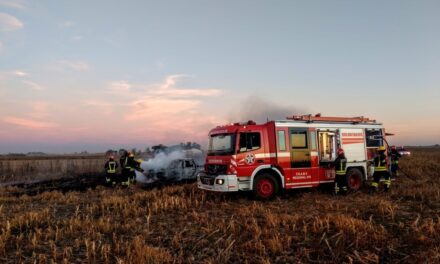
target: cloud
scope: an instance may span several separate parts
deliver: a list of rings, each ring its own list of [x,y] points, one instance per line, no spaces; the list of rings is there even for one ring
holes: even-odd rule
[[[31,119],[21,118],[10,116],[8,117],[3,118],[4,122],[15,125],[31,129],[41,129],[57,127],[56,123],[41,121],[36,121]]]
[[[118,80],[120,81],[114,81],[109,84],[109,91],[113,93],[124,93],[130,91],[130,90],[132,87],[132,85],[126,81],[122,80]]]
[[[21,82],[29,86],[32,90],[36,91],[40,91],[45,90],[45,88],[38,84],[34,82],[24,80]]]
[[[221,90],[217,89],[203,89],[181,88],[177,88],[176,85],[178,81],[187,78],[191,77],[190,75],[180,74],[172,75],[166,77],[162,84],[158,86],[160,88],[151,92],[152,94],[160,96],[173,97],[207,97],[216,96],[221,94]]]
[[[29,73],[19,70],[15,70],[17,71],[13,71],[12,70],[11,75],[21,77],[28,76],[29,74]]]
[[[165,77],[162,82],[153,84],[144,84],[134,83],[124,80],[114,81],[109,83],[107,90],[114,96],[115,93],[119,95],[117,105],[113,104],[107,105],[101,102],[92,101],[88,104],[94,106],[104,114],[103,111],[110,111],[106,108],[113,108],[113,114],[118,116],[121,120],[126,128],[124,135],[131,138],[148,137],[149,140],[158,141],[201,140],[206,137],[207,129],[213,126],[216,120],[212,113],[204,110],[204,102],[203,98],[215,97],[221,94],[223,90],[217,89],[195,88],[187,88],[179,86],[179,82],[186,78],[194,78],[189,75],[183,74],[173,74]],[[180,133],[174,133],[177,129]]]
[[[154,94],[162,96],[173,97],[209,97],[216,96],[221,94],[221,90],[215,89],[165,89],[167,90],[163,90],[155,91]]]
[[[144,97],[131,103],[131,109],[128,114],[125,115],[126,120],[136,120],[145,119],[152,120],[157,118],[162,119],[167,119],[172,116],[179,115],[184,115],[190,113],[196,113],[195,109],[201,104],[198,100],[177,99],[161,98],[148,97]]]
[[[166,77],[162,84],[159,85],[160,89],[167,90],[165,89],[169,89],[175,86],[178,80],[181,79],[186,78],[191,76],[184,74],[173,74],[175,75],[170,75]]]
[[[72,142],[85,141],[127,145],[152,144],[162,143],[167,144],[184,141],[195,141],[203,144],[206,140],[207,131],[216,125],[224,123],[211,111],[207,111],[208,103],[205,99],[215,100],[216,96],[222,92],[218,89],[205,89],[201,87],[187,89],[180,82],[186,81],[185,86],[193,79],[185,75],[171,75],[164,77],[162,81],[157,83],[134,83],[124,79],[108,82],[104,90],[89,91],[81,95],[81,98],[58,102],[50,101],[17,101],[15,111],[6,113],[0,117],[0,124],[7,127],[10,137],[17,136],[13,141],[26,140],[31,134],[33,139],[50,140],[54,142],[63,142],[67,140]],[[24,74],[17,75],[24,75],[18,82],[28,84],[32,89],[31,78]],[[8,72],[15,77],[18,72],[28,73],[22,70]],[[215,90],[215,92],[203,92],[206,90]],[[14,103],[10,102],[6,107]],[[111,91],[122,93],[116,94]]]
[[[77,71],[89,71],[90,69],[90,67],[88,63],[83,61],[75,61],[61,60],[57,62],[59,65],[65,68],[68,68]]]
[[[30,104],[32,111],[27,115],[30,116],[30,117],[39,119],[48,117],[50,112],[49,111],[49,103],[47,102],[41,101],[37,101],[35,102],[31,102]]]
[[[13,31],[18,29],[23,28],[24,24],[20,20],[13,16],[5,13],[0,13],[0,31],[5,31],[5,32],[9,31]]]
[[[21,78],[31,75],[29,73],[21,70],[13,70],[15,71],[1,72],[0,73],[0,80],[9,79],[16,77]]]
[[[2,51],[4,46],[2,42],[0,40],[0,53]]]
[[[19,0],[0,0],[0,6],[3,6],[11,8],[20,9],[20,10],[25,9],[25,5],[24,5],[23,1]]]
[[[82,102],[84,105],[88,107],[92,107],[96,110],[105,115],[109,115],[113,113],[113,109],[117,104],[105,101],[89,99]]]
[[[132,111],[126,117],[127,120],[135,120],[144,118],[152,115],[173,114],[181,114],[186,112],[193,111],[200,105],[200,97],[213,97],[221,94],[222,91],[218,89],[206,89],[182,88],[176,87],[177,83],[180,79],[189,77],[189,75],[182,74],[168,75],[161,83],[154,85],[133,84],[123,80],[111,82],[109,88],[109,92],[125,95],[132,101],[127,104],[132,107]]]

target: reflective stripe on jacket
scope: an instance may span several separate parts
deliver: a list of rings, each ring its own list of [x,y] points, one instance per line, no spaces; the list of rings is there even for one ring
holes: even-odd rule
[[[339,159],[339,161],[336,165],[336,175],[344,175],[346,174],[346,170],[347,160],[345,159]]]
[[[123,162],[122,168],[128,170],[130,170],[131,172],[132,169],[130,165],[129,159],[130,158],[126,156]]]
[[[107,173],[116,173],[116,161],[109,161],[108,164]]]
[[[384,155],[380,155],[376,157],[375,156],[374,163],[375,167],[375,171],[387,171],[386,165],[386,156]]]

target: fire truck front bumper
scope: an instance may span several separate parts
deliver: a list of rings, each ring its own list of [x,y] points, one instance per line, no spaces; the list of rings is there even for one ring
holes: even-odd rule
[[[239,190],[239,183],[236,175],[207,175],[206,173],[202,172],[198,174],[197,179],[197,184],[199,189],[200,189],[219,192],[235,192]]]

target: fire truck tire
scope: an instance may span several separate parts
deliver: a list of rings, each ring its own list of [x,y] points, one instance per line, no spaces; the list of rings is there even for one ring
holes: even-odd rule
[[[352,168],[347,171],[346,177],[348,188],[349,190],[353,191],[357,191],[362,188],[363,182],[363,174],[361,170],[357,168]]]
[[[253,185],[253,190],[254,198],[255,198],[259,200],[269,200],[274,198],[277,194],[279,190],[279,184],[275,177],[272,175],[268,173],[263,173],[255,177]]]

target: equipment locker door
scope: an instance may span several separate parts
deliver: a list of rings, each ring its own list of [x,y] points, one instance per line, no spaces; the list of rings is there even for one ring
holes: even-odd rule
[[[291,188],[299,187],[314,186],[318,185],[317,174],[313,168],[312,170],[311,147],[311,143],[316,144],[315,138],[310,142],[310,131],[306,128],[289,128],[290,141],[291,165],[291,181],[287,186]],[[315,133],[312,133],[313,137],[314,137],[315,137]]]

